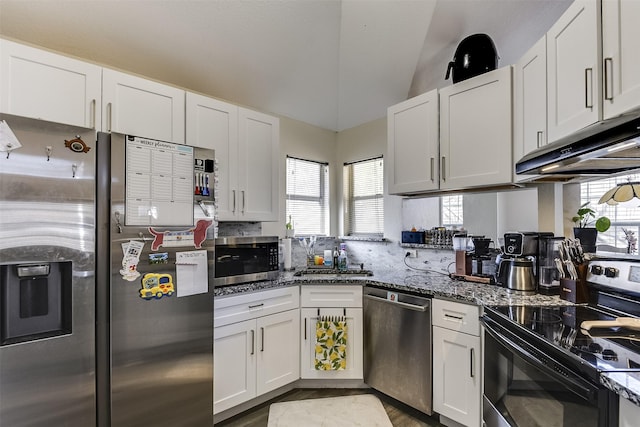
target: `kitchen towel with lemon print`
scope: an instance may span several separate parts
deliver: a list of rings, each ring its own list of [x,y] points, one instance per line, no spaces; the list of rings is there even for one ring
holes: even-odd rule
[[[346,369],[347,322],[345,317],[337,316],[322,316],[317,319],[316,326],[315,365],[315,370],[342,370]]]

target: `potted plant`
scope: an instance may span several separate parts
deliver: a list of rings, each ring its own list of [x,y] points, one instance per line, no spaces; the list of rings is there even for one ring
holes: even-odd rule
[[[602,216],[596,219],[596,213],[589,205],[589,201],[580,206],[572,220],[576,225],[574,228],[574,238],[579,239],[584,251],[585,252],[596,253],[596,241],[598,232],[605,232],[610,228],[611,222],[609,218]]]
[[[295,233],[292,220],[291,215],[289,215],[289,220],[285,225],[286,230],[285,237],[288,238],[294,237]]]

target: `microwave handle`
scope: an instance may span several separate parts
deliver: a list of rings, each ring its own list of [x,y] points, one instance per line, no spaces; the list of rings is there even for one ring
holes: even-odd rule
[[[508,350],[516,354],[523,359],[537,368],[543,371],[548,375],[561,383],[570,383],[569,389],[584,399],[588,395],[588,400],[592,400],[594,392],[593,388],[585,384],[577,378],[568,377],[557,372],[545,364],[535,356],[514,342],[491,326],[484,316],[479,319],[483,325],[486,332],[494,339]]]

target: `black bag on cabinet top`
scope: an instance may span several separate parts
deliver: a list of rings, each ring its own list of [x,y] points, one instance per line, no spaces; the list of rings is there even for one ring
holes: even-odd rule
[[[459,44],[455,52],[454,58],[448,65],[445,79],[448,79],[452,72],[452,82],[456,83],[470,78],[496,69],[498,65],[499,57],[492,39],[486,34],[473,34],[463,39]]]

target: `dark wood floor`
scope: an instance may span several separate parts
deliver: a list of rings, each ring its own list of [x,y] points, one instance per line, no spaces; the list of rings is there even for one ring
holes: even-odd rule
[[[214,425],[217,427],[266,427],[268,423],[269,405],[272,403],[298,400],[344,396],[348,395],[365,394],[373,394],[381,400],[390,420],[394,427],[438,427],[443,425],[438,422],[437,417],[430,417],[426,415],[371,389],[296,389],[234,417]]]

